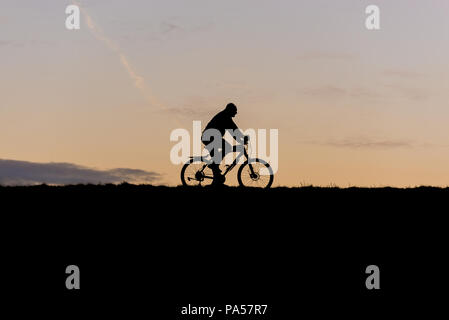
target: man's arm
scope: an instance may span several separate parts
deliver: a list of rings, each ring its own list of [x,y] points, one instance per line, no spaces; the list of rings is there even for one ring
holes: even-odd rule
[[[245,137],[241,130],[238,127],[235,123],[235,122],[231,120],[231,125],[230,123],[231,134],[236,141],[240,143],[244,143],[245,141]]]

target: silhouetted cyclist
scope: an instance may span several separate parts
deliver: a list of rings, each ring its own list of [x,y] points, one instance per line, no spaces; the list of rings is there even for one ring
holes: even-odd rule
[[[208,166],[213,170],[214,179],[213,184],[220,184],[224,182],[219,165],[228,152],[232,152],[233,148],[223,137],[227,130],[230,132],[232,137],[238,142],[243,143],[247,141],[245,137],[232,119],[237,113],[237,108],[233,103],[229,103],[226,108],[213,117],[207,125],[202,134],[202,141],[209,152],[212,159],[213,163]],[[214,130],[208,130],[210,129],[216,129]]]

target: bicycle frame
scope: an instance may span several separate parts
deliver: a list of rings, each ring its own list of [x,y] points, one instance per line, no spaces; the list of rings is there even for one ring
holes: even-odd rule
[[[248,150],[248,144],[244,145],[240,144],[240,145],[233,146],[233,153],[238,153],[237,157],[234,160],[226,169],[222,175],[225,176],[236,166],[242,156],[246,156],[245,157],[247,161],[249,158],[247,148]],[[201,169],[198,173],[203,173],[204,169],[212,162],[210,160],[203,158],[205,157],[200,157],[201,161],[206,163]],[[249,167],[251,171],[251,174],[254,174],[253,166],[249,162]],[[203,178],[208,179],[214,179],[214,177],[212,176],[203,175]],[[239,152],[237,149],[243,146],[243,150]],[[194,180],[194,178],[187,178],[190,180]]]

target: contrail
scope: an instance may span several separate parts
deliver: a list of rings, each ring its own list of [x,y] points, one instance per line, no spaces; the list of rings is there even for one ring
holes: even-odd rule
[[[73,4],[77,5],[80,9],[83,15],[86,20],[87,25],[89,29],[95,38],[106,45],[109,49],[117,54],[121,63],[134,83],[134,86],[139,90],[146,101],[150,104],[161,109],[167,109],[164,105],[159,102],[145,85],[145,79],[137,73],[128,60],[126,56],[120,49],[117,44],[107,37],[103,32],[96,24],[86,10],[82,7],[80,3],[76,1],[73,1]]]

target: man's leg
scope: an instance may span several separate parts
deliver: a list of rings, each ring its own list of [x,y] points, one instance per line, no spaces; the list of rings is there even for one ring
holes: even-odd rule
[[[221,171],[219,167],[220,164],[226,151],[225,152],[225,148],[227,143],[224,139],[222,139],[216,143],[212,142],[207,145],[206,144],[206,148],[209,152],[212,159],[212,163],[208,165],[212,169],[214,177],[214,184],[222,184],[224,181],[223,177],[224,178],[221,174]]]
[[[207,166],[212,169],[214,176],[214,178],[221,176],[221,170],[219,169],[219,165],[221,161],[218,159],[221,159],[220,154],[218,147],[212,142],[208,142],[210,143],[205,144],[205,149],[208,150],[212,160],[212,163]]]
[[[233,146],[228,142],[224,139],[222,141],[222,150],[221,154],[222,160],[226,157],[226,155],[233,152]]]

